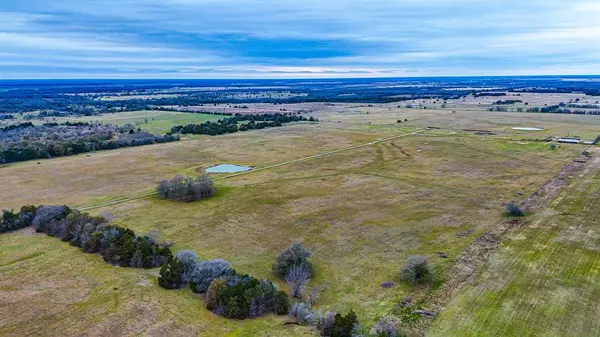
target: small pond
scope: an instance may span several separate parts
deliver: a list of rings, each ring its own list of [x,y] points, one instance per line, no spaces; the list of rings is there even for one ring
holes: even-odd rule
[[[510,129],[514,130],[525,131],[540,131],[544,130],[542,128],[532,127],[513,127]]]
[[[248,171],[253,169],[253,167],[247,166],[242,166],[231,164],[221,164],[214,166],[210,167],[205,170],[208,173],[232,173],[239,172]]]

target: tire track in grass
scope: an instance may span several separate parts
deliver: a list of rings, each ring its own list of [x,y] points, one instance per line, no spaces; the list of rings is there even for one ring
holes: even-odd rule
[[[366,147],[382,143],[425,132],[427,129],[425,128],[414,131],[369,142],[334,150],[324,152],[309,156],[256,168],[251,170],[214,178],[213,181],[219,181],[223,180],[272,169],[283,166],[319,158]],[[147,191],[131,196],[123,197],[88,205],[84,205],[76,208],[84,211],[98,208],[105,207],[137,200],[142,199],[156,195],[157,191]]]

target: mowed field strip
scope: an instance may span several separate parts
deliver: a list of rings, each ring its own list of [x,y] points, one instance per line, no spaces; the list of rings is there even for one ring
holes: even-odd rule
[[[325,152],[310,156],[304,157],[275,164],[255,168],[252,170],[213,178],[214,181],[217,181],[231,178],[258,172],[282,166],[319,158],[339,153],[370,146],[381,143],[424,132],[427,129],[421,129],[416,131],[407,133],[361,144]],[[113,205],[126,202],[149,197],[157,194],[156,191],[148,191],[136,195],[107,201],[100,203],[89,205],[87,205],[76,207],[81,210],[89,210]]]
[[[600,211],[600,159],[597,155],[597,148],[592,148],[596,156],[583,172],[576,177],[547,208],[539,211],[521,228],[515,232],[463,288],[435,321],[428,333],[432,336],[596,336],[600,330],[600,233],[597,216]]]

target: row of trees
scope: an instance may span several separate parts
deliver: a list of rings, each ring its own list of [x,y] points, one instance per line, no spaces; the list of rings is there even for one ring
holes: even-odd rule
[[[126,130],[111,126],[98,124],[93,125],[86,123],[70,123],[60,124],[52,123],[36,126],[30,123],[24,123],[19,125],[5,127],[0,132],[0,164],[30,160],[67,156],[99,150],[107,150],[175,141],[180,140],[178,136],[170,134],[159,136],[131,129]]]
[[[111,220],[104,216],[95,216],[75,210],[63,205],[44,205],[39,207],[31,206],[22,206],[20,213],[4,210],[0,228],[2,232],[19,229],[30,226],[34,226],[37,232],[43,232],[50,236],[59,238],[63,241],[68,242],[73,246],[79,247],[83,252],[100,254],[106,262],[124,267],[151,268],[163,265],[172,258],[171,252],[167,245],[159,242],[158,237],[151,235],[137,236],[132,230],[109,224]]]
[[[510,105],[518,103],[522,103],[524,101],[520,100],[499,100],[495,102],[492,104],[499,105]]]
[[[600,115],[600,110],[589,110],[573,109],[563,108],[559,105],[552,105],[553,106],[527,108],[526,112],[541,113],[553,113],[572,114],[595,115]]]
[[[193,292],[202,294],[205,300],[206,308],[218,314],[229,318],[242,319],[259,317],[269,313],[287,314],[289,310],[289,300],[287,294],[281,290],[269,280],[256,278],[250,275],[237,273],[231,266],[230,262],[220,259],[203,261],[199,259],[195,251],[185,250],[177,253],[174,258],[161,268],[159,280],[159,284],[166,289],[177,289],[188,285]]]
[[[287,294],[283,291],[278,289],[270,280],[258,279],[250,275],[237,273],[231,266],[230,262],[220,259],[204,261],[199,259],[195,251],[185,250],[177,253],[174,258],[161,268],[159,282],[161,286],[167,289],[176,289],[189,285],[192,291],[203,294],[207,308],[219,315],[231,318],[242,319],[256,317],[272,312],[279,314],[287,314],[289,310],[289,300]],[[306,248],[296,242],[291,245],[279,255],[272,268],[274,273],[288,282],[294,297],[301,298],[302,292],[309,279],[314,273],[314,266],[307,259],[312,255]],[[311,297],[316,301],[316,296]]]
[[[218,120],[217,122],[208,121],[200,124],[191,124],[183,126],[181,125],[175,126],[171,129],[171,133],[194,134],[219,135],[229,133],[234,133],[240,131],[245,131],[255,129],[261,129],[271,127],[279,127],[286,123],[301,121],[318,121],[312,117],[308,118],[298,115],[276,114],[246,115],[235,114],[235,116]],[[248,120],[248,123],[242,124],[238,127],[238,123]]]

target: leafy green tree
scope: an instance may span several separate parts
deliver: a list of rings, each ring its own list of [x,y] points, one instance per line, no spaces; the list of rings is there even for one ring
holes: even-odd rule
[[[166,289],[176,289],[180,287],[182,283],[182,275],[184,271],[184,265],[179,260],[175,259],[171,259],[168,263],[163,266],[160,271],[160,276],[158,280],[159,281],[159,285]]]
[[[288,314],[290,307],[289,299],[285,291],[280,290],[279,292],[278,290],[275,300],[275,313],[279,315],[284,315]]]
[[[272,268],[275,274],[279,275],[281,277],[286,277],[288,274],[291,268],[296,266],[305,268],[304,269],[308,272],[308,276],[311,277],[314,273],[314,268],[312,264],[308,259],[311,255],[310,251],[297,242],[294,242],[284,251],[279,255],[277,259]]]
[[[338,337],[351,337],[355,328],[358,323],[358,319],[355,313],[351,310],[344,316],[338,313],[335,316],[335,320],[330,332],[325,336]]]

